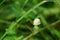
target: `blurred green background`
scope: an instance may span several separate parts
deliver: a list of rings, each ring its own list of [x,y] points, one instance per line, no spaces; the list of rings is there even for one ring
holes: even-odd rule
[[[0,40],[60,40],[60,0],[0,0]],[[39,18],[41,20],[41,24],[37,26],[39,27],[38,28],[34,28],[35,26],[34,27],[33,22],[35,18]],[[34,31],[35,29],[35,33]]]

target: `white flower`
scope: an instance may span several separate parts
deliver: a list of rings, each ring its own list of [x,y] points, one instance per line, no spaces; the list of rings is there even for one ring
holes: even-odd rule
[[[41,24],[40,20],[41,19],[38,18],[34,19],[33,24],[34,25],[36,26]]]

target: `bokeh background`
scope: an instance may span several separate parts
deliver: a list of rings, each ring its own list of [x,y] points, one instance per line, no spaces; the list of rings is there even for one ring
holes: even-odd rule
[[[60,40],[60,0],[0,0],[0,40]],[[34,28],[33,22],[35,18],[39,18],[41,20],[41,24],[37,26],[39,27],[38,28]],[[32,31],[36,30],[35,31],[35,32]]]

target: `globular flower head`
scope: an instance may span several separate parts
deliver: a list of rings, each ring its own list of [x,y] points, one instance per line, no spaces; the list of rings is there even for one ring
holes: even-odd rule
[[[40,19],[39,18],[35,18],[33,22],[33,26],[34,24],[36,26],[41,24]]]

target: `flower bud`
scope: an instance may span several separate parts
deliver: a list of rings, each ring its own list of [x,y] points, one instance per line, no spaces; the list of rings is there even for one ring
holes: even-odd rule
[[[36,26],[41,24],[40,19],[36,18],[35,20],[34,18],[33,25],[35,25]]]

